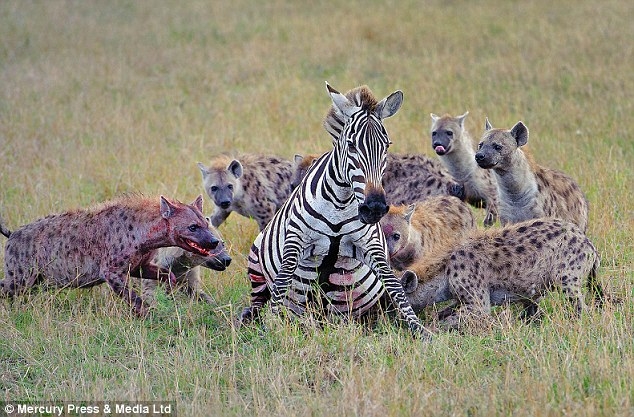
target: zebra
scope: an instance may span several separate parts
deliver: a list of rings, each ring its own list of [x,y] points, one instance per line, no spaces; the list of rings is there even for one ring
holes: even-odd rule
[[[272,312],[279,313],[281,305],[300,317],[311,304],[322,308],[320,312],[361,316],[374,306],[386,292],[411,331],[428,339],[431,333],[423,327],[406,298],[401,284],[392,271],[386,258],[387,244],[378,222],[389,211],[381,181],[385,170],[387,150],[391,142],[381,120],[395,114],[403,102],[403,93],[398,90],[378,102],[367,86],[358,87],[343,95],[326,83],[327,90],[333,103],[323,125],[333,138],[334,148],[317,159],[309,169],[299,185],[265,228],[255,239],[248,258],[248,274],[252,286],[250,306],[245,308],[238,319],[238,324],[245,324],[259,318],[260,310],[270,300]]]

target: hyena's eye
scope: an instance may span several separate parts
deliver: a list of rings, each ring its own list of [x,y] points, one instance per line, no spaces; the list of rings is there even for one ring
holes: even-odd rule
[[[210,188],[211,192],[216,192],[218,189],[218,187],[216,186],[211,186]]]
[[[502,146],[500,144],[494,143],[493,146],[494,150],[498,151],[502,150]]]
[[[446,132],[447,136],[451,137],[453,136],[453,132],[452,131],[448,131]]]
[[[228,184],[228,186],[227,186],[230,191],[233,191],[233,187],[234,188],[232,184]]]
[[[482,148],[483,144],[483,142],[480,142],[477,147],[478,151],[479,150]]]
[[[432,133],[432,137],[435,137],[437,135],[437,131],[433,131]]]
[[[199,228],[199,226],[195,224],[191,224],[193,225],[188,226],[188,230],[191,232],[196,232]]]
[[[399,241],[401,237],[400,233],[397,232],[392,235],[392,237],[395,241]]]

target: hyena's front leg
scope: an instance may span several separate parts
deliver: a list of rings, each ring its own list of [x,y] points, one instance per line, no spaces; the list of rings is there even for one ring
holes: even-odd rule
[[[136,294],[127,284],[127,273],[108,271],[102,277],[105,281],[116,294],[127,302],[133,309],[136,314],[140,317],[145,317],[148,312],[148,307],[141,297]]]
[[[424,339],[431,339],[432,333],[423,326],[414,311],[411,305],[407,299],[401,283],[395,276],[387,261],[384,248],[379,245],[375,245],[369,244],[367,248],[360,247],[364,262],[366,262],[380,278],[390,298],[401,316],[407,323],[410,329],[415,335],[419,335]]]

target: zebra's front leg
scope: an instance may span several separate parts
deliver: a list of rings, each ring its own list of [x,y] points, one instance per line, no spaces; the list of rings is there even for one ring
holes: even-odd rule
[[[271,311],[276,314],[279,314],[279,309],[290,288],[293,275],[298,266],[301,249],[301,244],[298,242],[288,242],[288,239],[284,246],[282,264],[280,269],[271,288]]]
[[[411,305],[407,299],[401,283],[395,276],[386,259],[385,252],[378,250],[369,250],[366,255],[367,260],[370,266],[380,278],[390,298],[401,316],[406,322],[412,332],[426,340],[431,340],[432,333],[422,325],[415,313]]]

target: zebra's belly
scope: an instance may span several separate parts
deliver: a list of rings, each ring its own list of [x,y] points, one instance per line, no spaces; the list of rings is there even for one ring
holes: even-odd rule
[[[301,262],[295,273],[295,277],[288,295],[288,299],[291,303],[290,308],[299,314],[310,304],[321,306],[326,314],[341,314],[357,316],[362,315],[378,302],[384,291],[384,287],[377,276],[368,266],[357,259],[339,256],[333,266],[320,271],[313,261]]]

